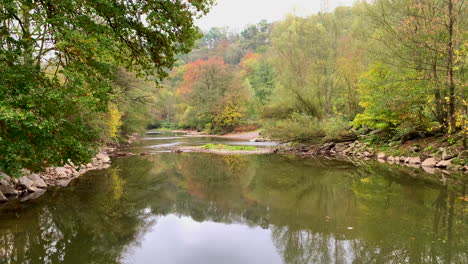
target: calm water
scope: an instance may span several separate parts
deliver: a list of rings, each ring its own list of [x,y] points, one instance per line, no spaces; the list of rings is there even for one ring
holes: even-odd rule
[[[348,162],[319,159],[302,159],[290,156],[270,155],[218,155],[203,153],[163,153],[168,150],[167,144],[203,144],[209,141],[227,141],[222,139],[188,138],[172,134],[152,134],[132,147],[132,151],[149,151],[158,153],[151,156],[115,159],[110,169],[89,173],[79,178],[66,188],[50,190],[42,197],[29,203],[10,204],[0,209],[0,263],[123,263],[202,264],[347,263],[468,263],[468,203],[460,200],[466,187],[448,188],[413,180],[408,175],[418,173],[414,170],[374,163],[358,167]],[[232,144],[244,144],[231,139]]]

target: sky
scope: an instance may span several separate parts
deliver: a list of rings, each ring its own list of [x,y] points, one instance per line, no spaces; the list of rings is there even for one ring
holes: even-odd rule
[[[293,13],[302,16],[318,13],[321,9],[323,0],[216,0],[217,4],[211,9],[210,13],[196,22],[199,27],[206,31],[213,27],[227,27],[239,30],[250,24],[254,24],[263,19],[271,22],[283,19],[287,13]],[[351,5],[355,0],[326,0],[328,3],[328,10],[332,11],[336,6]]]

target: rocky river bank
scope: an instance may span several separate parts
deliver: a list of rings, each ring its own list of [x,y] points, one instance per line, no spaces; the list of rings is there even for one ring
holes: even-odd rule
[[[23,170],[22,176],[18,178],[11,177],[0,171],[0,203],[4,203],[18,200],[22,202],[40,197],[49,187],[62,187],[67,186],[70,182],[88,171],[104,169],[110,166],[111,161],[107,151],[101,151],[94,157],[90,163],[77,166],[72,164],[68,164],[62,167],[47,168],[44,172],[38,173],[33,173],[27,170]]]
[[[404,165],[423,169],[430,174],[439,171],[447,173],[454,172],[468,172],[468,165],[463,163],[467,155],[467,151],[454,152],[442,147],[436,154],[429,154],[422,152],[415,152],[410,156],[394,156],[381,152],[375,150],[367,144],[357,140],[346,142],[329,142],[322,144],[313,145],[309,144],[297,144],[282,148],[279,153],[290,153],[305,156],[342,156],[368,160],[374,159],[380,162],[385,163]]]

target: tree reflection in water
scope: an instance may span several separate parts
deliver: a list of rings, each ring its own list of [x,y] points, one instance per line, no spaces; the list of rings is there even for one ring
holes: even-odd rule
[[[48,191],[46,195],[31,203],[6,205],[0,212],[0,263],[120,263],[131,248],[137,246],[152,226],[157,225],[157,216],[171,215],[188,216],[199,222],[210,221],[225,223],[237,223],[270,229],[273,243],[283,258],[284,263],[298,264],[307,263],[468,263],[468,215],[466,203],[456,198],[465,194],[463,187],[456,189],[425,184],[414,180],[407,180],[407,175],[416,173],[410,169],[390,168],[377,164],[355,167],[352,163],[324,160],[305,160],[284,156],[225,156],[185,153],[180,155],[168,154],[145,157],[135,157],[116,160],[112,169],[90,173],[74,182],[67,188]]]

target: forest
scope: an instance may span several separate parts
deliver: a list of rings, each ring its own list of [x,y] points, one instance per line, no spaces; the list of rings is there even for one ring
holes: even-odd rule
[[[332,12],[321,13],[307,17],[300,17],[290,14],[284,20],[271,23],[261,21],[238,32],[225,28],[213,28],[204,34],[190,54],[178,56],[177,67],[172,70],[156,100],[160,127],[206,130],[216,134],[258,127],[263,127],[263,132],[272,138],[288,141],[336,140],[351,130],[358,134],[366,130],[385,130],[387,139],[397,140],[430,135],[453,135],[467,130],[466,41],[466,10],[463,1],[440,1],[436,0],[414,1],[392,1],[380,0],[372,3],[360,2],[351,7],[340,7]]]
[[[358,1],[351,7],[339,7],[331,12],[322,12],[306,17],[289,14],[282,21],[268,22],[264,20],[238,31],[228,28],[213,28],[205,33],[194,24],[194,19],[207,13],[213,4],[211,0],[187,1],[87,1],[65,0],[57,1],[1,0],[0,9],[0,170],[14,175],[24,168],[35,171],[72,162],[78,164],[87,162],[101,146],[123,142],[129,134],[141,132],[148,128],[191,129],[220,134],[261,128],[264,135],[272,139],[287,141],[322,142],[378,130],[379,134],[372,141],[399,142],[416,137],[443,136],[452,144],[466,145],[468,129],[468,91],[466,81],[467,35],[466,6],[464,0],[390,0]]]

